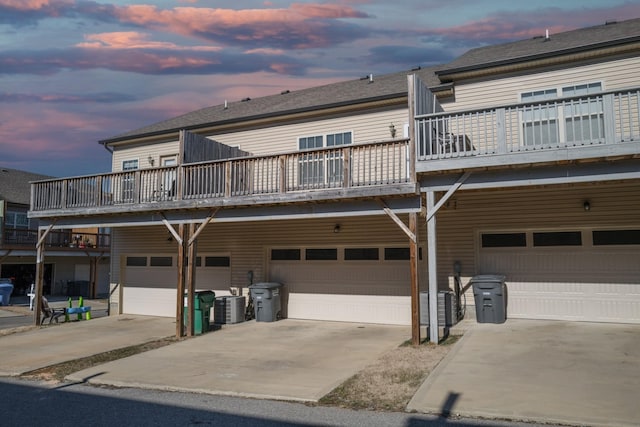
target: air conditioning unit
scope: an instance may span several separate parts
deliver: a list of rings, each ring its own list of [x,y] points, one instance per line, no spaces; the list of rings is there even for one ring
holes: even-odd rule
[[[452,291],[439,291],[437,296],[438,304],[438,327],[449,327],[454,326],[457,322],[457,308],[456,299]],[[429,296],[428,292],[420,292],[420,324],[427,326],[429,325]]]
[[[214,324],[230,324],[242,322],[244,321],[245,309],[245,296],[222,296],[216,298],[214,302]]]

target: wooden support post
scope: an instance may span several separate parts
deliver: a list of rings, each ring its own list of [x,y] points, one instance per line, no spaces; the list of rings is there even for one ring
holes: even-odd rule
[[[280,156],[278,159],[278,165],[279,187],[279,192],[284,194],[287,190],[287,186],[286,163],[286,156]]]
[[[47,233],[46,230],[38,230],[38,240],[36,248],[36,278],[35,289],[34,312],[34,326],[41,326],[42,298],[43,292],[44,270],[44,237]]]
[[[352,151],[351,147],[347,147],[342,149],[343,165],[343,188],[347,188],[351,187],[351,155]]]
[[[185,239],[187,247],[187,272],[186,276],[187,280],[187,305],[188,309],[187,320],[187,336],[194,336],[194,324],[195,326],[194,317],[195,313],[194,309],[195,305],[195,284],[196,262],[195,258],[196,250],[196,240],[191,237],[195,235],[195,224],[190,222],[188,229],[188,235]]]
[[[184,224],[180,224],[178,233],[180,237],[178,249],[178,257],[177,266],[178,268],[176,310],[176,336],[179,338],[184,336],[184,304],[185,282],[185,249],[187,240],[185,234],[185,228]]]
[[[409,228],[416,238],[410,241],[410,252],[411,302],[412,324],[412,344],[416,346],[420,345],[421,338],[420,335],[420,316],[419,293],[418,259],[417,218],[417,213],[414,212],[409,214]]]
[[[35,288],[34,311],[34,326],[40,326],[41,322],[41,313],[44,277],[44,256],[45,240],[47,236],[52,229],[56,221],[55,219],[46,229],[38,229],[38,240],[36,243],[36,279]]]
[[[224,196],[227,197],[231,197],[232,193],[232,165],[231,161],[227,161],[224,163],[225,169],[224,168],[225,174],[225,181]]]

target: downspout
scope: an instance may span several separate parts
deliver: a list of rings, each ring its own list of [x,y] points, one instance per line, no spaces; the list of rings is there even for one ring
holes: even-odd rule
[[[109,153],[113,155],[113,150],[108,147],[106,143],[101,143],[102,146],[103,144],[103,146]]]

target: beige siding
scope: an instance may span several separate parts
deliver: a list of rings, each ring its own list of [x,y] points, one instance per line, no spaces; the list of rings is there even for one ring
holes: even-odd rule
[[[613,90],[640,86],[640,75],[637,71],[640,67],[640,57],[629,58],[565,69],[535,73],[522,76],[509,77],[488,81],[477,82],[466,84],[455,84],[455,102],[442,104],[445,111],[460,111],[469,109],[484,108],[520,103],[520,93],[530,91],[599,81],[603,82],[603,90]]]
[[[112,156],[112,171],[115,172],[122,171],[122,162],[125,160],[131,160],[138,159],[139,165],[139,169],[143,169],[160,166],[160,157],[165,156],[177,155],[179,151],[179,141],[171,141],[173,142],[161,143],[156,143],[152,145],[138,145],[124,149],[116,149]],[[149,161],[149,157],[153,158],[154,164],[153,167]]]
[[[449,208],[443,208],[436,216],[438,235],[438,279],[441,288],[446,284],[453,285],[453,263],[458,260],[462,265],[462,281],[465,286],[475,274],[500,273],[500,271],[484,271],[480,270],[479,233],[495,231],[517,231],[590,230],[596,228],[640,228],[640,181],[627,181],[618,183],[599,183],[575,185],[550,186],[543,188],[531,188],[485,191],[457,191],[448,204]],[[624,270],[616,271],[608,268],[602,270],[603,277],[585,276],[576,273],[574,282],[600,281],[603,285],[611,281],[626,279]],[[603,250],[601,261],[611,265],[612,257],[616,257],[614,249]],[[565,259],[564,265],[568,266],[571,262],[570,254],[560,250],[557,254],[558,259]],[[585,213],[583,206],[585,199],[591,203],[591,210]],[[527,273],[529,279],[537,274],[530,264]],[[640,249],[632,247],[625,252],[634,251],[640,263]],[[470,289],[467,295],[467,302],[473,305],[473,295]],[[559,272],[566,271],[560,267]]]
[[[367,143],[391,139],[389,126],[393,123],[397,131],[396,138],[402,137],[403,127],[408,121],[406,108],[389,111],[379,112],[320,120],[311,120],[301,123],[289,124],[267,128],[224,134],[211,135],[211,138],[231,146],[238,146],[243,150],[258,155],[298,151],[298,138],[344,132],[353,131],[353,144]]]
[[[249,285],[248,272],[252,270],[254,283],[271,280],[268,273],[268,250],[272,247],[326,247],[391,246],[408,247],[409,239],[392,220],[385,215],[366,217],[330,218],[307,220],[282,220],[236,223],[213,223],[208,225],[198,238],[198,254],[228,254],[231,258],[231,286],[245,288]],[[176,241],[168,241],[169,231],[163,226],[113,229],[112,244],[112,287],[116,287],[120,280],[120,258],[122,254],[141,255],[157,254],[174,255],[178,252]],[[426,287],[426,273],[421,276],[422,288]],[[119,297],[117,291],[112,297],[112,302],[117,304]],[[341,228],[339,233],[332,232],[336,224],[340,224]],[[223,291],[228,287],[213,286],[212,289]],[[422,247],[425,241],[424,231],[421,230]],[[421,269],[426,269],[426,259],[423,259]],[[211,288],[202,284],[196,283],[196,287]]]
[[[391,139],[389,127],[392,123],[396,130],[396,138],[402,138],[405,125],[408,123],[407,108],[400,108],[388,111],[380,111],[363,114],[320,120],[310,120],[300,123],[288,124],[244,131],[210,135],[209,138],[230,146],[236,147],[256,155],[260,155],[289,152],[298,151],[298,138],[308,136],[314,136],[353,131],[353,144],[361,144],[387,140]],[[123,160],[138,159],[140,169],[160,166],[159,157],[177,154],[179,150],[179,141],[165,143],[155,143],[151,145],[138,145],[114,151],[112,158],[112,172],[121,171]],[[148,161],[150,155],[155,161],[153,167]]]
[[[483,273],[477,266],[479,232],[484,231],[516,231],[541,230],[550,231],[557,230],[625,227],[640,228],[640,181],[627,181],[618,183],[598,183],[574,185],[550,186],[543,188],[528,188],[485,191],[457,191],[448,204],[450,206],[439,211],[436,217],[438,232],[438,276],[440,285],[452,282],[454,261],[460,261],[462,265],[462,274],[465,284],[472,275]],[[592,208],[589,212],[584,212],[583,205],[584,200],[589,200]]]

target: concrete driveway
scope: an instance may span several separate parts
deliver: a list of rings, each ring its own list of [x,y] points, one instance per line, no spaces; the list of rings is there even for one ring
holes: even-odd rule
[[[640,419],[640,325],[632,325],[510,319],[504,324],[478,324],[468,331],[420,388],[408,406],[409,410],[466,416],[569,424],[570,425],[637,426]]]
[[[161,348],[78,372],[66,378],[71,381],[107,385],[157,389],[301,401],[316,401],[385,352],[410,339],[410,327],[284,319],[277,322],[248,322],[225,326],[219,330]]]
[[[152,341],[169,336],[175,335],[175,323],[173,319],[156,317],[128,316],[116,316],[58,324],[33,329],[0,337],[0,376],[16,376],[40,368],[116,349]]]

